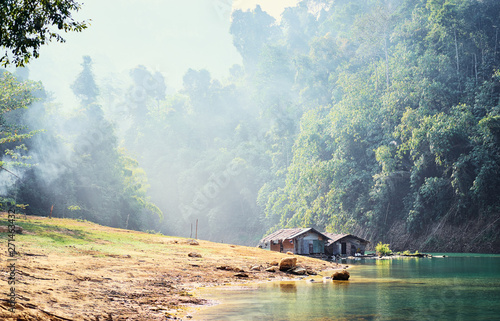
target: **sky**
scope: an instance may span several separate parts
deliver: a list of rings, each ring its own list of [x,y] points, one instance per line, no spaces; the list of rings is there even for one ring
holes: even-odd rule
[[[57,102],[75,101],[69,86],[81,70],[82,56],[87,55],[91,56],[98,85],[127,83],[129,70],[143,64],[153,72],[160,71],[165,78],[170,91],[176,91],[182,87],[182,77],[188,68],[209,70],[213,78],[222,80],[227,77],[229,68],[234,64],[241,64],[241,57],[233,45],[229,31],[231,11],[239,9],[246,10],[255,8],[258,3],[263,9],[278,19],[285,7],[297,5],[298,0],[132,0],[82,0],[82,9],[74,16],[78,21],[91,19],[89,28],[80,33],[69,33],[64,35],[66,42],[61,44],[53,42],[43,47],[40,52],[40,57],[29,64],[30,78],[34,80],[41,80],[47,90],[54,93]]]

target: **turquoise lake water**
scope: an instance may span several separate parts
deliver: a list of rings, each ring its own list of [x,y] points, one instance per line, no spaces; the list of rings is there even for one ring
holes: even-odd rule
[[[351,320],[500,320],[500,255],[447,254],[446,258],[406,258],[383,260],[371,260],[347,261],[354,267],[349,270],[351,277],[349,281],[323,281],[320,277],[314,282],[307,281],[310,277],[300,281],[273,282],[236,288],[228,288],[206,289],[199,292],[202,297],[219,301],[219,305],[202,309],[193,315],[193,320]]]

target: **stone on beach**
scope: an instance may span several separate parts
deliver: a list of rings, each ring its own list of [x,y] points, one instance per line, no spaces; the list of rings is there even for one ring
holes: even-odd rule
[[[279,266],[279,270],[284,271],[291,269],[295,267],[297,262],[297,258],[295,257],[291,257],[293,258],[284,258],[280,261]]]
[[[289,270],[288,272],[296,275],[302,275],[306,274],[306,270],[307,269],[297,266],[294,268]]]
[[[275,266],[272,266],[267,268],[266,267],[265,271],[270,272],[275,272],[279,269]]]

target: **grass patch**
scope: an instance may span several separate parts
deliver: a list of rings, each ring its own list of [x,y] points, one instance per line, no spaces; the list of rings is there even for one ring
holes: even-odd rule
[[[158,234],[150,234],[142,232],[110,228],[86,221],[71,219],[65,219],[55,218],[51,219],[30,217],[26,220],[23,215],[17,217],[15,224],[23,228],[23,234],[16,234],[16,242],[19,242],[20,252],[25,245],[54,252],[61,253],[73,252],[77,254],[88,253],[98,257],[104,257],[108,255],[124,255],[132,253],[143,255],[152,254],[173,254],[180,249],[191,248],[195,251],[194,247],[181,242],[174,244],[171,239],[179,240],[181,238],[175,238]],[[4,216],[0,218],[0,225],[9,225],[7,218]],[[0,233],[0,240],[7,240],[7,233]]]

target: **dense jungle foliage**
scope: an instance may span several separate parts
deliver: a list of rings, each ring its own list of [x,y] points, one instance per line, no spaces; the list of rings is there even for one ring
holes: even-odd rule
[[[335,233],[350,232],[369,239],[372,243],[389,242],[394,250],[407,249],[500,252],[500,41],[500,2],[495,0],[340,0],[332,1],[302,1],[295,7],[285,9],[279,22],[258,7],[251,11],[234,11],[230,31],[244,64],[232,66],[228,79],[212,79],[208,70],[188,70],[183,79],[183,90],[169,92],[162,75],[140,66],[130,71],[131,87],[109,83],[99,88],[93,79],[91,58],[84,57],[83,70],[71,87],[82,105],[67,115],[54,105],[39,86],[4,73],[0,89],[2,126],[24,126],[22,131],[3,129],[2,148],[14,163],[37,163],[22,172],[22,176],[5,194],[36,214],[47,215],[52,204],[56,216],[79,217],[121,227],[155,230],[168,234],[194,236],[193,226],[198,223],[198,238],[253,245],[267,232],[284,227],[313,227]],[[14,109],[27,106],[38,99],[29,109]],[[20,161],[22,154],[33,159]]]

